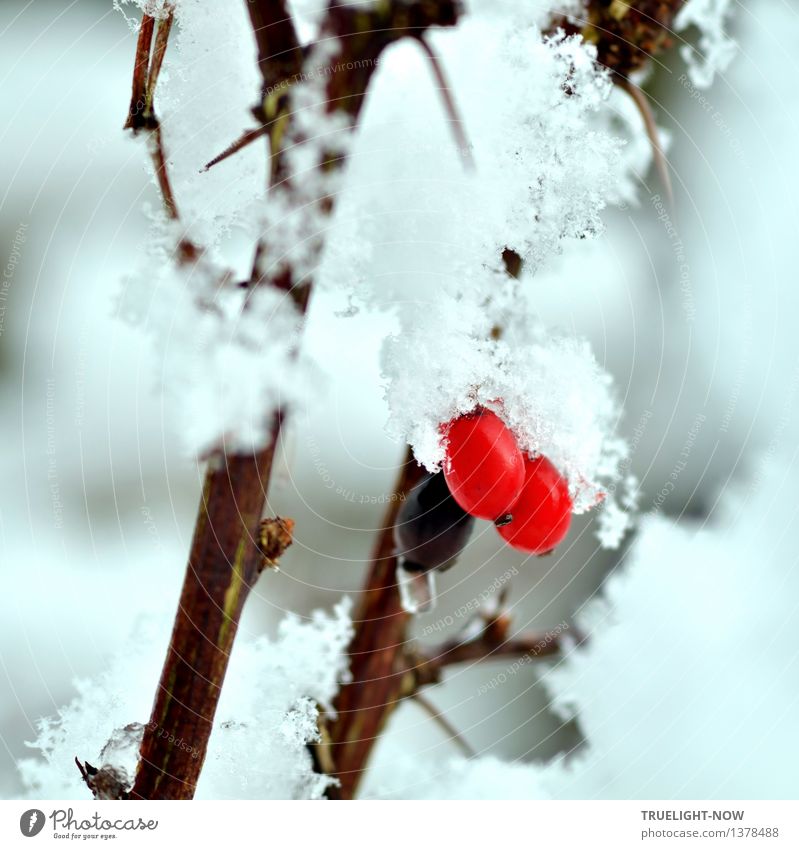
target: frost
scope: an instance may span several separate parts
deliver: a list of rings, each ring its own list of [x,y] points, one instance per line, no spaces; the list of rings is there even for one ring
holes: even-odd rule
[[[331,616],[316,612],[308,623],[290,615],[281,624],[276,641],[262,637],[250,642],[238,641],[233,652],[196,797],[200,798],[320,798],[331,779],[314,773],[306,744],[317,739],[317,704],[328,710],[340,682],[346,679],[346,647],[352,635],[348,601],[337,604]],[[143,624],[121,652],[113,658],[107,670],[93,679],[76,682],[77,697],[54,716],[39,720],[37,741],[30,745],[40,751],[40,757],[23,760],[18,765],[29,794],[44,798],[84,798],[86,792],[74,763],[76,752],[95,766],[112,765],[132,777],[139,737],[150,712],[153,687],[159,673],[171,623],[164,619]]]
[[[205,248],[217,247],[234,227],[243,228],[246,234],[254,235],[255,209],[266,188],[266,156],[264,144],[253,144],[208,171],[202,170],[204,165],[253,125],[251,109],[261,83],[256,60],[256,47],[246,5],[225,0],[180,0],[175,9],[175,24],[157,90],[155,108],[161,122],[170,180],[184,227],[189,238]]]
[[[737,52],[737,44],[728,34],[727,29],[732,12],[732,0],[689,0],[676,17],[675,26],[676,31],[683,31],[694,25],[699,31],[698,49],[685,44],[681,49],[681,54],[688,65],[689,74],[693,83],[700,88],[710,88],[717,73],[724,73]]]
[[[592,128],[589,120],[605,102],[611,90],[610,79],[594,64],[595,52],[577,37],[543,37],[535,27],[518,32],[500,29],[498,39],[482,39],[480,50],[491,69],[491,98],[478,101],[483,112],[479,122],[466,127],[472,145],[477,172],[473,180],[465,180],[454,216],[456,226],[467,233],[489,258],[497,255],[506,247],[517,251],[533,271],[569,239],[581,239],[602,232],[600,212],[615,190],[622,170],[621,143],[609,134]]]
[[[546,678],[564,716],[576,716],[589,745],[552,772],[549,788],[556,796],[583,798],[782,798],[793,789],[799,742],[794,730],[799,722],[799,703],[796,697],[796,646],[793,636],[799,627],[799,549],[791,530],[797,519],[791,456],[767,460],[748,488],[726,496],[721,517],[707,527],[673,522],[660,517],[645,519],[629,565],[609,579],[601,599],[594,602],[581,621],[589,639]]]
[[[414,281],[404,274],[395,289],[389,280],[369,281],[373,290],[357,289],[366,303],[384,302],[398,316],[400,328],[384,345],[383,364],[391,434],[410,443],[419,462],[434,471],[443,459],[439,425],[480,405],[493,408],[511,427],[525,451],[544,454],[567,476],[577,512],[583,512],[605,499],[610,505],[627,447],[614,435],[619,413],[608,374],[598,365],[586,341],[547,330],[535,316],[535,271],[570,241],[598,235],[602,229],[600,213],[606,203],[623,195],[628,166],[619,140],[609,132],[611,119],[596,117],[612,89],[607,75],[595,66],[593,50],[576,38],[544,38],[534,27],[511,33],[499,25],[482,23],[460,29],[458,52],[447,52],[445,36],[441,38],[443,58],[460,80],[458,55],[469,54],[470,38],[479,38],[479,50],[491,79],[491,97],[462,98],[477,173],[447,173],[447,182],[428,177],[414,197],[415,220],[426,220],[429,208],[442,210],[434,220],[437,253],[425,262],[425,274]],[[616,545],[630,518],[617,506],[608,506],[602,521],[602,544]],[[501,254],[506,247],[515,250],[525,261],[523,280],[511,282],[501,268]],[[479,104],[480,116],[467,117],[471,102]],[[421,242],[423,235],[409,232],[408,238]]]
[[[296,351],[301,318],[289,294],[268,286],[249,291],[239,287],[206,257],[175,267],[165,255],[160,262],[150,264],[161,269],[145,279],[128,280],[119,301],[118,312],[124,319],[140,324],[153,337],[164,404],[170,420],[180,432],[186,451],[204,453],[222,446],[234,451],[260,447],[268,438],[272,411],[303,401],[307,388],[313,385],[315,371]]]
[[[271,258],[271,269],[285,264],[290,267],[294,284],[305,282],[317,273],[324,237],[330,226],[330,215],[324,201],[338,196],[346,175],[346,167],[321,168],[319,163],[347,158],[350,149],[351,119],[341,110],[328,111],[327,82],[331,73],[335,73],[335,62],[340,50],[340,44],[336,38],[329,37],[310,48],[304,62],[301,82],[294,83],[289,90],[292,117],[283,146],[285,167],[291,176],[270,190],[259,211],[265,254]]]
[[[135,15],[129,16],[126,12],[125,7],[132,6],[138,9],[142,13],[149,15],[157,20],[163,19],[166,16],[168,7],[175,5],[175,0],[113,0],[113,8],[121,13],[130,27],[136,32],[140,25],[140,17]]]

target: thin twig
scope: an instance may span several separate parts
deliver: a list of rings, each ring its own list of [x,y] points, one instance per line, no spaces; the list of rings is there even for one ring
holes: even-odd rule
[[[439,93],[442,98],[458,151],[466,171],[473,171],[475,167],[470,145],[464,129],[464,123],[461,117],[445,75],[442,65],[424,36],[421,35],[416,39],[427,57],[436,80]]]
[[[418,481],[423,472],[409,451],[402,465],[375,544],[367,577],[353,621],[355,633],[348,649],[350,661],[350,681],[342,686],[335,700],[336,719],[330,725],[332,757],[341,786],[339,792],[342,798],[353,798],[374,744],[399,700],[416,689],[415,680],[408,667],[407,624],[410,616],[402,609],[396,578],[397,560],[395,554],[394,529],[402,498]]]
[[[469,744],[462,735],[438,708],[424,696],[420,693],[416,691],[411,698],[417,704],[438,724],[450,740],[457,745],[465,756],[470,759],[476,757],[476,752]]]
[[[155,174],[159,187],[165,210],[169,218],[177,221],[179,217],[177,205],[172,189],[168,171],[160,124],[157,124],[151,132],[148,141],[148,146]]]
[[[152,111],[155,92],[167,47],[174,18],[174,6],[167,6],[165,17],[159,20],[157,26],[154,46],[147,79],[147,111]]]
[[[165,17],[156,22],[150,15],[143,14],[138,37],[132,84],[132,96],[125,128],[137,133],[142,130],[148,133],[148,149],[166,213],[171,220],[179,219],[176,201],[168,175],[167,160],[160,123],[154,110],[154,99],[158,80],[163,63],[174,18],[174,8],[169,5]],[[196,253],[196,249],[179,253],[179,257],[185,257]],[[153,46],[153,33],[156,41]]]
[[[526,657],[532,660],[543,659],[558,655],[562,651],[563,643],[560,633],[548,632],[523,632],[518,635],[498,642],[487,636],[476,639],[465,640],[455,639],[417,655],[414,672],[424,682],[435,682],[440,680],[442,670],[446,667],[466,663],[494,661],[510,657]],[[582,640],[578,636],[577,643]]]
[[[262,125],[262,126],[245,131],[240,137],[233,142],[224,150],[219,154],[212,158],[200,171],[206,172],[216,165],[237,153],[255,141],[268,133],[269,129],[268,125]]]
[[[629,80],[619,75],[615,75],[614,79],[617,85],[629,95],[635,104],[644,122],[645,129],[651,145],[655,166],[668,201],[669,206],[673,211],[674,201],[672,183],[666,158],[661,144],[657,125],[647,96],[639,87]]]

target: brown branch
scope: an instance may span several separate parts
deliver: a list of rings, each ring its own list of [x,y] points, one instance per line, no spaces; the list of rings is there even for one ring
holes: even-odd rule
[[[149,72],[151,44],[155,25],[155,19],[144,12],[138,34],[132,84],[132,93],[125,128],[136,130],[144,127],[144,120],[143,116],[147,105],[147,84]]]
[[[224,455],[213,460],[207,475],[183,590],[151,720],[145,728],[140,762],[131,796],[146,798],[192,798],[202,767],[231,648],[243,606],[262,565],[258,533],[271,472],[272,459],[284,416],[277,414],[268,448],[253,455]],[[340,53],[330,61],[331,73],[327,75],[327,112],[344,111],[355,125],[379,53],[390,43],[437,22],[430,14],[441,13],[443,23],[452,18],[453,0],[398,0],[367,13],[333,3],[329,10],[324,32],[339,39]],[[271,190],[285,192],[291,201],[296,187],[287,171],[286,146],[303,142],[302,137],[286,135],[290,125],[288,83],[301,77],[303,56],[283,0],[254,0],[248,6],[255,32],[263,81],[262,102],[254,111],[260,122],[270,124]],[[302,313],[307,308],[311,280],[298,280],[292,267],[284,264],[265,269],[268,251],[263,243],[259,244],[250,285],[271,285],[289,292]],[[323,153],[317,167],[323,175],[342,167],[343,157],[332,158]],[[328,215],[333,207],[333,197],[319,197],[318,202]]]
[[[132,797],[153,799],[192,798],[200,775],[231,650],[244,604],[265,563],[274,564],[290,538],[291,527],[286,524],[266,525],[261,524],[275,450],[282,424],[282,413],[276,413],[267,447],[253,454],[223,454],[212,458],[207,472],[183,588],[151,718],[145,729]],[[283,25],[270,33],[266,27],[255,31],[263,60],[259,63],[266,81],[270,55],[286,53],[300,59],[299,42],[282,0],[259,0],[248,5],[252,19],[277,14]],[[300,68],[284,65],[284,73],[297,72]],[[273,148],[273,161],[280,156]]]
[[[200,773],[230,653],[244,603],[264,563],[260,523],[283,414],[276,414],[268,447],[254,454],[223,455],[213,458],[207,474],[179,607],[150,722],[145,729],[132,798],[192,798]],[[536,643],[520,638],[496,642],[487,636],[444,646],[430,656],[406,646],[407,614],[401,609],[396,585],[392,530],[400,500],[392,501],[376,546],[349,650],[353,681],[341,689],[337,702],[338,716],[331,728],[330,752],[340,781],[342,798],[352,798],[375,739],[397,701],[438,680],[445,665],[533,651]],[[459,10],[458,0],[390,0],[365,9],[331,1],[322,30],[322,40],[335,40],[339,51],[329,61],[326,83],[326,112],[343,112],[356,122],[379,55],[389,45],[405,37],[420,38],[430,26],[455,24]],[[293,187],[284,153],[289,143],[302,144],[302,136],[285,136],[291,125],[290,90],[301,78],[305,59],[283,0],[250,0],[247,6],[254,29],[263,81],[260,103],[252,110],[260,125],[268,127],[271,161],[269,183],[292,195]],[[155,22],[145,16],[138,40],[131,106],[127,125],[132,129],[154,129],[153,95],[171,24],[160,23],[153,57],[150,53]],[[264,268],[269,249],[262,242],[257,249],[250,286],[269,284],[291,293],[301,313],[307,308],[311,281],[296,279],[293,267]],[[166,176],[166,159],[158,132],[154,162],[168,212],[178,215]],[[402,468],[396,492],[406,492],[422,472],[410,457]],[[317,166],[323,174],[343,167],[344,157],[323,155]],[[333,209],[334,197],[316,199],[326,213]]]
[[[409,615],[402,609],[396,579],[397,560],[395,555],[393,530],[402,501],[401,497],[421,478],[423,471],[409,451],[399,473],[393,496],[388,505],[381,530],[375,545],[366,581],[354,619],[355,633],[349,648],[351,681],[341,687],[335,702],[336,718],[330,726],[332,760],[341,786],[339,792],[342,798],[353,798],[373,746],[398,701],[416,688],[408,674],[406,633]]]
[[[178,219],[178,211],[168,174],[166,157],[160,124],[154,110],[155,91],[166,51],[174,17],[174,9],[169,5],[165,17],[157,22],[149,15],[143,14],[138,37],[132,84],[132,95],[127,118],[124,128],[132,130],[134,134],[144,130],[148,135],[148,149],[166,213],[172,221]],[[156,41],[153,46],[153,33]]]
[[[273,444],[280,425],[276,417],[270,448],[253,454],[226,455],[212,462],[206,478],[187,568],[175,622],[151,717],[145,729],[140,752],[140,760],[131,797],[149,799],[192,799],[205,756],[220,693],[243,606],[264,565],[259,545],[259,532],[265,499],[264,482],[269,479],[274,453]]]

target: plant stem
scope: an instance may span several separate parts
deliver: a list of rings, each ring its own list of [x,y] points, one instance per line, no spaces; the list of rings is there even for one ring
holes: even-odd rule
[[[260,523],[265,499],[264,481],[269,480],[280,419],[276,417],[270,447],[255,454],[226,455],[220,464],[214,463],[207,473],[177,614],[153,709],[142,743],[139,766],[130,797],[148,799],[192,799],[200,775],[225,674],[243,606],[263,566],[258,544]]]
[[[409,615],[402,609],[396,579],[397,560],[395,555],[393,529],[402,503],[401,499],[421,478],[423,471],[409,450],[399,472],[392,499],[387,508],[372,556],[369,571],[354,620],[355,633],[349,648],[351,680],[341,688],[335,702],[336,718],[330,727],[332,760],[341,786],[339,791],[342,798],[353,798],[372,749],[390,714],[407,689],[408,668],[405,662],[406,632]]]
[[[260,522],[265,506],[275,449],[284,417],[280,411],[274,417],[269,442],[265,448],[255,453],[230,454],[225,450],[211,459],[206,476],[180,601],[150,721],[145,728],[138,767],[130,798],[163,799],[192,799],[200,775],[231,651],[245,601],[264,564],[258,544]],[[299,47],[291,20],[282,1],[250,4],[282,15],[281,37],[288,41],[283,44],[272,43],[274,53]],[[266,35],[262,35],[258,45],[265,51]]]
[[[276,414],[270,444],[259,453],[212,457],[205,484],[180,602],[150,722],[146,725],[132,798],[191,799],[200,774],[229,657],[242,609],[263,564],[256,542],[283,413]],[[331,70],[326,79],[327,112],[342,111],[356,123],[377,58],[384,48],[401,38],[422,33],[427,26],[456,22],[455,0],[395,0],[367,10],[331,2],[323,29],[326,36],[339,39],[339,53],[329,61]],[[269,126],[271,164],[270,186],[291,198],[294,186],[286,168],[285,145],[302,143],[304,139],[287,133],[291,117],[287,83],[301,78],[303,55],[283,0],[252,0],[248,7],[256,38],[263,81],[260,104],[253,110],[258,122]],[[259,243],[249,286],[271,285],[290,293],[301,314],[306,312],[312,281],[298,278],[290,264],[266,269],[266,246]],[[378,590],[375,602],[380,608],[394,598],[403,620],[398,633],[404,633],[404,615],[399,609],[393,582],[393,567],[387,570],[388,586]],[[344,157],[332,159],[324,154],[317,165],[323,174],[343,167]],[[333,209],[334,197],[319,197],[320,208],[329,215]],[[383,639],[382,623],[369,630],[367,642]],[[137,56],[137,74],[145,48]],[[319,70],[311,68],[308,76],[313,78]]]

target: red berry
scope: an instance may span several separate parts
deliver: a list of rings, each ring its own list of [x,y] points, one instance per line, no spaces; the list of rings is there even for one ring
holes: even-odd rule
[[[443,466],[445,478],[453,497],[463,510],[476,517],[494,520],[506,513],[519,496],[525,479],[524,459],[513,434],[497,415],[485,408],[455,419],[444,427],[445,460]]]
[[[550,461],[544,457],[525,460],[526,474],[525,482],[519,500],[511,507],[512,521],[497,528],[502,537],[513,547],[527,553],[540,555],[550,552],[564,539],[570,526],[572,505],[567,483]]]

